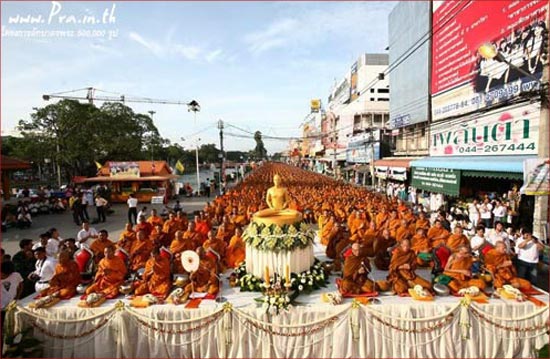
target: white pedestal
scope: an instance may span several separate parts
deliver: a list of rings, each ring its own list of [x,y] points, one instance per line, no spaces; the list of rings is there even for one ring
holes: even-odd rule
[[[284,277],[287,264],[290,268],[290,272],[299,273],[310,269],[314,262],[313,246],[311,245],[303,249],[297,249],[293,251],[270,252],[253,248],[249,246],[246,246],[246,271],[256,276],[263,279],[265,275],[265,271],[266,265],[269,269],[270,276],[276,273]]]

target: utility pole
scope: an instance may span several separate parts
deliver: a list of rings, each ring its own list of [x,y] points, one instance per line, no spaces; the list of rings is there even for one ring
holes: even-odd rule
[[[221,195],[222,185],[225,180],[225,176],[224,159],[225,159],[223,143],[223,132],[224,124],[222,120],[218,120],[218,125],[220,140],[220,148],[221,152],[220,155],[220,193]]]
[[[152,160],[151,158],[152,164],[152,172],[154,175],[155,170],[154,159],[154,145],[152,141],[151,144],[151,152]],[[156,112],[152,110],[151,110],[147,112],[150,114],[151,120],[153,120],[153,116]]]

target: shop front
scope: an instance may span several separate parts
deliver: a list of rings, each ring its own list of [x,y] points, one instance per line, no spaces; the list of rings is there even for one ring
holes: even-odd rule
[[[379,187],[386,188],[388,184],[397,185],[403,184],[407,187],[410,182],[410,162],[418,158],[390,158],[392,157],[374,161],[375,171],[375,177],[378,178]]]

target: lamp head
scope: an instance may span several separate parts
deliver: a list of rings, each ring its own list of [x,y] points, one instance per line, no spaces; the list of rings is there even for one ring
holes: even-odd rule
[[[491,43],[485,43],[478,48],[478,54],[485,59],[493,59],[497,61],[502,62],[504,61],[504,56],[500,53],[495,45]]]

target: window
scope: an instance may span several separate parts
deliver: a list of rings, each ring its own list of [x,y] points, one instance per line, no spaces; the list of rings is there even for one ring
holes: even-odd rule
[[[375,91],[374,87],[373,89],[372,87],[370,90],[370,93],[374,93]]]
[[[381,88],[376,91],[379,93],[389,93],[389,89],[385,88]]]
[[[370,98],[370,101],[374,102],[375,100],[375,98]]]
[[[389,101],[389,98],[379,98],[378,101]]]

